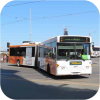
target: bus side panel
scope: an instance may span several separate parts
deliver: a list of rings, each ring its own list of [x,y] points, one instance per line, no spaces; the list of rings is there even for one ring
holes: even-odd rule
[[[17,56],[9,56],[9,63],[16,64],[18,59],[19,61],[20,59],[20,65],[23,65],[23,57]]]
[[[35,57],[32,57],[29,59],[23,57],[23,65],[31,66],[35,66]]]
[[[9,63],[16,64],[17,58],[16,56],[9,56]]]
[[[35,48],[35,55],[34,66],[36,67],[40,66],[38,64],[38,45],[36,45]]]
[[[51,74],[56,75],[56,60],[55,60],[50,57],[46,57],[45,60],[46,71],[48,72],[49,69],[50,73]],[[48,65],[49,63],[49,67],[48,69]]]
[[[44,57],[44,47],[43,46],[39,47],[39,48],[38,52],[39,50],[38,54],[39,54],[38,60],[40,63],[40,64],[39,68],[51,74],[56,75],[56,60],[54,59],[51,58],[53,57]]]

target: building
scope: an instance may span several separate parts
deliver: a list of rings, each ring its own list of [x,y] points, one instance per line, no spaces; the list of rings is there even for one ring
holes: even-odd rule
[[[0,51],[0,55],[2,53],[6,53],[6,54],[10,52],[7,51]]]

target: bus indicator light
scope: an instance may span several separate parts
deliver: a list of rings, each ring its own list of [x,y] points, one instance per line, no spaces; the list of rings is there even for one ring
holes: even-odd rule
[[[62,37],[60,41],[62,42],[63,41]]]
[[[56,68],[57,67],[60,65],[56,64]]]
[[[86,38],[86,42],[88,42],[88,38]]]
[[[63,41],[62,39],[61,42]]]

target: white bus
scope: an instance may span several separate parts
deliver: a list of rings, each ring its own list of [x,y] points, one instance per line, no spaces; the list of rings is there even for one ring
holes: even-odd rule
[[[92,46],[91,49],[91,57],[100,57],[100,47],[98,46]]]
[[[78,36],[62,35],[64,36],[59,36],[51,38],[43,42],[38,45],[38,60],[39,64],[38,66],[39,68],[45,70],[43,71],[47,71],[47,72],[56,76],[67,75],[77,75],[86,74],[90,75],[92,72],[92,68],[91,53],[90,49],[91,41],[91,37],[87,36]]]

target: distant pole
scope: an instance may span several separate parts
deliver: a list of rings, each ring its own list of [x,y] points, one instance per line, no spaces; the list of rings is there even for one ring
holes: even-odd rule
[[[89,36],[91,36],[91,33],[89,33]]]
[[[91,30],[89,33],[89,36],[91,36]]]
[[[31,7],[30,9],[30,42],[31,40]]]
[[[96,31],[91,32],[90,30],[89,36],[91,36],[91,33],[96,33]]]

